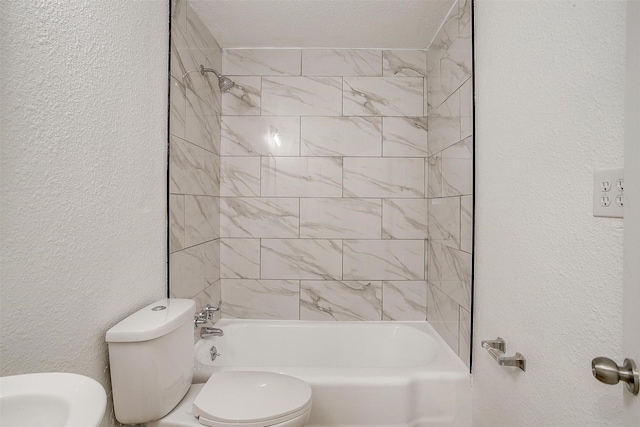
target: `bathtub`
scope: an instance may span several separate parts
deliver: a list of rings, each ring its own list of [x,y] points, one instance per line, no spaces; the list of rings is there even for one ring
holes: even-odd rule
[[[386,426],[393,427],[471,426],[471,409],[470,376],[468,369],[435,331],[428,322],[350,322],[239,320],[222,319],[214,325],[224,331],[224,336],[201,339],[196,344],[194,383],[205,382],[213,372],[233,370],[256,370],[278,372],[299,378],[311,385],[313,394],[313,407],[307,426],[316,427]],[[211,362],[210,350],[214,344],[220,356]]]

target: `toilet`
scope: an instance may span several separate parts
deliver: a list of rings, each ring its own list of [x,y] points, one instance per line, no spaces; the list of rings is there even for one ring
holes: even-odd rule
[[[164,299],[147,306],[123,320],[107,331],[106,340],[108,344],[115,416],[118,421],[124,424],[143,424],[149,427],[194,427],[201,426],[224,427],[301,427],[305,425],[311,410],[311,387],[302,380],[278,373],[255,371],[226,371],[214,373],[205,384],[192,384],[194,363],[193,318],[195,311],[195,302],[189,299]]]

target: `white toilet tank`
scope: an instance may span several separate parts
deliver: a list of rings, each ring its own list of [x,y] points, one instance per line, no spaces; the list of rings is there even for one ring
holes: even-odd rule
[[[135,424],[149,422],[163,417],[177,405],[189,389],[192,380],[194,359],[193,318],[195,311],[195,301],[188,299],[164,299],[147,306],[118,323],[105,334],[108,343],[114,406],[117,420],[124,424]]]

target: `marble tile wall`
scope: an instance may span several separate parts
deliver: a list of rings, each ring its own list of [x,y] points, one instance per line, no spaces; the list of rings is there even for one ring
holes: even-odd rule
[[[429,50],[326,49],[228,49],[222,51],[183,0],[174,0],[171,66],[170,254],[172,295],[195,298],[200,306],[222,300],[222,317],[233,318],[325,320],[428,320],[467,364],[470,357],[473,190],[472,83],[470,0],[459,0]],[[219,69],[237,83],[230,92],[220,95],[215,79],[188,72],[201,63]]]
[[[425,50],[321,49],[222,50],[222,71],[239,85],[222,96],[221,152],[220,249],[223,317],[322,320],[426,320],[427,310],[426,251],[428,247],[427,161],[429,154],[425,93],[427,60]]]
[[[427,115],[429,133],[427,167],[428,240],[427,259],[427,318],[445,340],[466,363],[470,363],[471,304],[472,298],[472,230],[473,206],[473,110],[471,20],[471,0],[458,0],[427,52]]]
[[[220,135],[221,98],[216,78],[212,75],[201,76],[198,70],[200,65],[221,69],[221,49],[200,20],[185,0],[171,0],[171,78],[169,127],[170,131],[169,188],[169,245],[170,293],[171,297],[193,298],[199,307],[209,304],[217,304],[221,294],[220,271]],[[225,188],[226,192],[234,190]]]

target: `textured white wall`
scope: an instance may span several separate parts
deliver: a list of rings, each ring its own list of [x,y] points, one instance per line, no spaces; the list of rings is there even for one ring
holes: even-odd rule
[[[477,1],[475,18],[477,162],[475,315],[474,320],[474,417],[476,426],[621,426],[622,387],[603,386],[591,377],[590,360],[598,355],[621,356],[622,260],[622,220],[592,217],[592,182],[594,169],[623,166],[625,3],[620,1]],[[501,368],[480,346],[481,339],[505,338],[508,353],[521,352],[527,359],[527,373]]]
[[[32,2],[17,0],[2,2],[0,12],[2,75],[0,82],[1,115],[1,194],[0,373],[4,375],[42,371],[69,371],[88,375],[108,387],[107,350],[103,335],[109,327],[138,308],[166,294],[166,193],[168,1],[89,1]]]

